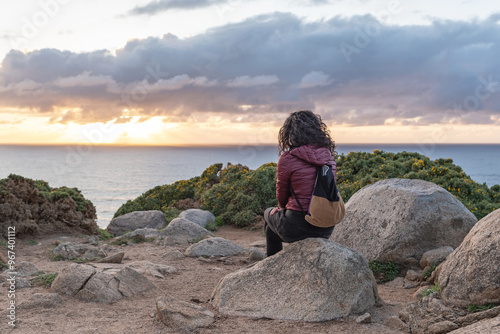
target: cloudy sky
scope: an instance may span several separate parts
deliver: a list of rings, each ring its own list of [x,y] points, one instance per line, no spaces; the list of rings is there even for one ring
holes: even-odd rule
[[[431,1],[381,0],[253,0],[25,0],[10,3],[0,14],[0,143],[95,143],[181,145],[202,144],[258,144],[275,143],[278,129],[291,111],[309,108],[320,114],[330,128],[336,141],[346,143],[500,143],[500,4],[484,0]]]

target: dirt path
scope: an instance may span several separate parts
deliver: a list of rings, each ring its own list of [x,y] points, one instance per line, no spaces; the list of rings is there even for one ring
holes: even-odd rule
[[[69,296],[61,296],[63,301],[60,306],[50,309],[16,310],[17,328],[13,328],[7,324],[7,284],[2,281],[2,293],[0,297],[1,313],[0,333],[114,333],[118,334],[137,333],[175,333],[156,320],[155,313],[155,301],[157,296],[170,295],[187,302],[196,303],[215,313],[215,323],[208,328],[199,329],[193,333],[248,333],[257,334],[350,333],[408,333],[406,331],[384,325],[389,317],[396,316],[401,307],[412,300],[415,289],[392,288],[390,284],[379,285],[379,293],[386,304],[371,309],[372,324],[357,324],[354,316],[342,319],[320,323],[312,323],[226,316],[218,313],[209,302],[213,290],[221,278],[249,264],[245,256],[236,256],[227,261],[187,258],[168,260],[162,257],[166,248],[149,243],[144,243],[131,246],[112,246],[113,251],[123,250],[125,254],[124,264],[142,260],[176,267],[179,271],[163,279],[148,277],[159,289],[145,295],[122,300],[112,305],[83,302]],[[25,261],[34,263],[38,269],[47,273],[59,272],[71,262],[56,262],[48,260],[55,240],[81,242],[84,238],[55,236],[38,240],[39,245],[33,245],[26,240],[18,240],[16,250],[16,262]],[[217,236],[226,238],[244,247],[258,244],[265,245],[265,239],[260,231],[249,231],[226,226],[216,232]],[[41,286],[31,288],[17,289],[16,294],[16,305],[28,299],[35,293],[46,293],[51,291]]]

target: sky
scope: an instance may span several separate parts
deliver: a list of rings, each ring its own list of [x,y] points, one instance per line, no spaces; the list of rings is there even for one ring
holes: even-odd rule
[[[500,3],[483,0],[432,1],[382,0],[278,0],[274,1],[206,0],[24,0],[10,3],[0,14],[0,144],[74,144],[79,143],[137,145],[275,144],[280,126],[292,111],[309,109],[320,115],[337,143],[500,143]]]

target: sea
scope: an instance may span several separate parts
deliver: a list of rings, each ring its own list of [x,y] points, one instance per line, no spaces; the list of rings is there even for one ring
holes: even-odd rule
[[[0,145],[0,180],[11,174],[17,174],[28,178],[47,181],[51,187],[65,186],[78,188],[86,198],[92,201],[96,207],[98,218],[97,223],[102,229],[107,226],[118,208],[128,200],[132,200],[151,188],[200,175],[206,168],[215,163],[240,163],[254,169],[267,162],[277,162],[279,156],[277,146],[257,146],[181,147],[107,146],[85,145],[55,146]],[[486,183],[489,187],[500,183],[500,144],[337,144],[336,152],[346,154],[352,151],[371,152],[376,149],[395,153],[404,151],[420,153],[432,159],[443,158],[450,158],[478,183]]]

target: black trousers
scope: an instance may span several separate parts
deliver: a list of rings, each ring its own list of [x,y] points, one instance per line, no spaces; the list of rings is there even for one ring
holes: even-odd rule
[[[285,242],[290,243],[308,238],[323,238],[328,239],[332,234],[334,227],[324,228],[315,226],[308,223],[305,219],[305,213],[298,211],[285,209],[278,211],[273,215],[269,215],[273,208],[267,208],[264,213],[267,252],[267,256],[271,256],[282,250],[282,243]]]

